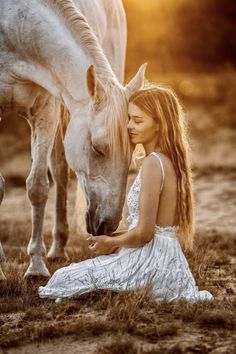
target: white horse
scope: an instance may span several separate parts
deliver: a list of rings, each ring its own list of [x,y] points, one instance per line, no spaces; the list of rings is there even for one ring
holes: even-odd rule
[[[126,87],[122,87],[126,40],[126,29],[125,14],[120,0],[90,0],[0,0],[0,112],[3,117],[11,110],[18,116],[26,118],[31,127],[32,168],[26,182],[28,196],[32,206],[32,233],[28,248],[30,264],[24,277],[50,276],[44,260],[46,251],[43,238],[43,224],[45,208],[49,189],[47,171],[56,133],[60,119],[60,101],[68,109],[71,118],[65,135],[65,152],[67,161],[78,177],[86,197],[87,205],[86,220],[88,232],[96,235],[104,233],[109,234],[117,228],[120,220],[124,199],[130,156],[130,146],[126,127],[127,121],[127,102],[130,94],[143,86],[145,64],[141,67],[135,76]],[[54,178],[57,190],[56,211],[56,219],[53,234],[53,242],[48,254],[50,258],[63,257],[68,234],[66,215],[66,167],[62,149],[54,154]]]

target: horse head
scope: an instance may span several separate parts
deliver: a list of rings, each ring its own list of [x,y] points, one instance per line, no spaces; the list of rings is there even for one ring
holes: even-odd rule
[[[65,137],[65,147],[67,160],[75,172],[79,180],[87,201],[86,220],[87,231],[93,235],[110,234],[115,231],[118,226],[122,216],[122,210],[125,199],[127,179],[133,148],[130,143],[127,129],[128,119],[128,100],[130,95],[143,86],[146,64],[143,64],[135,76],[125,88],[116,81],[101,80],[96,74],[94,67],[90,66],[87,72],[87,84],[89,95],[89,102],[86,106],[78,108],[75,115],[71,119]]]

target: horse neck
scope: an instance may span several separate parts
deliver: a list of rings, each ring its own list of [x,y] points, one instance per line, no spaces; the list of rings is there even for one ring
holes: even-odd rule
[[[55,0],[43,0],[40,2],[36,2],[39,11],[31,11],[30,5],[26,10],[29,15],[26,20],[26,26],[17,26],[16,31],[16,39],[20,38],[20,44],[17,40],[17,46],[21,45],[20,51],[27,47],[27,52],[25,56],[29,65],[21,65],[19,74],[25,74],[26,78],[37,83],[58,98],[63,100],[70,112],[72,112],[77,103],[87,102],[88,98],[86,78],[87,69],[93,63],[102,82],[104,79],[113,81],[117,80],[100,46],[96,37],[87,23],[84,17],[73,7],[74,3],[69,0],[62,1],[68,7],[63,7],[62,2]],[[33,39],[31,32],[34,28],[34,34]],[[20,32],[22,27],[24,31],[24,35]],[[26,27],[29,32],[25,31]]]
[[[97,38],[92,29],[85,18],[82,13],[78,11],[73,0],[64,0],[63,2],[60,0],[47,0],[55,9],[59,10],[63,17],[65,21],[77,44],[89,55],[96,67],[97,73],[100,77],[109,77],[116,81],[116,77],[107,58],[106,57],[100,44]],[[87,7],[91,6],[88,2]],[[106,10],[104,6],[104,12]],[[106,4],[101,5],[105,6]],[[91,11],[93,10],[91,7]]]

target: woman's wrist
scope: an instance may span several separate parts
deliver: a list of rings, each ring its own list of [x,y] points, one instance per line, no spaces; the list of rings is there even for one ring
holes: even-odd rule
[[[140,236],[144,233],[140,233],[140,231],[138,227],[135,227],[121,234],[111,238],[112,245],[119,248],[132,248],[141,247],[148,241],[144,241],[144,239]]]
[[[127,230],[119,230],[121,231],[116,231],[111,234],[111,237],[116,237],[121,235],[127,232]]]
[[[115,235],[112,237],[110,237],[109,243],[111,243],[109,244],[115,248],[123,247],[121,245],[121,241],[119,237],[121,235],[116,235],[115,237]]]

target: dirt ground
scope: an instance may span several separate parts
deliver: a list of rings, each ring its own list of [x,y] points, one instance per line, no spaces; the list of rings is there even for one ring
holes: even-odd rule
[[[0,354],[18,354],[83,353],[119,354],[124,353],[154,354],[165,353],[200,353],[223,354],[236,352],[235,316],[236,302],[236,222],[235,215],[236,199],[235,130],[227,126],[216,126],[213,119],[205,109],[195,108],[189,112],[189,121],[195,129],[191,132],[192,138],[194,177],[194,189],[196,209],[196,231],[194,251],[186,254],[189,263],[199,288],[211,291],[216,299],[211,303],[189,304],[182,300],[171,304],[165,303],[159,304],[153,303],[147,291],[135,293],[122,294],[100,291],[60,304],[55,304],[49,300],[42,300],[37,297],[37,284],[26,284],[21,280],[29,262],[26,249],[30,233],[30,222],[31,214],[30,205],[25,193],[24,182],[30,167],[30,156],[23,151],[12,158],[2,163],[1,170],[7,181],[5,198],[1,206],[0,221],[0,236],[7,259],[3,267],[7,278],[7,283],[1,287],[0,306]],[[71,233],[67,248],[69,260],[62,264],[47,264],[52,273],[60,267],[88,256],[85,239],[75,231],[75,215],[74,210],[76,191],[76,184],[73,178],[70,182],[68,208]],[[45,240],[48,248],[50,244],[54,215],[53,185],[50,190],[45,223]],[[134,178],[134,174],[130,174],[129,185]]]

